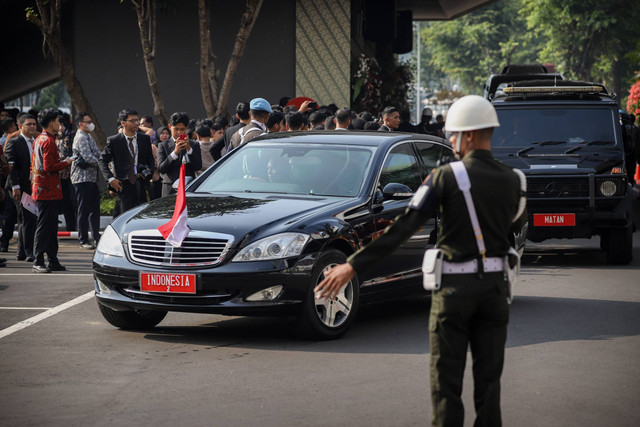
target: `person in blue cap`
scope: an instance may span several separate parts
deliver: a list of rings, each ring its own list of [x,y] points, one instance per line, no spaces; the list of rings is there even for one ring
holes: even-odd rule
[[[240,146],[257,137],[266,133],[267,133],[267,122],[272,111],[270,104],[263,98],[255,98],[250,101],[250,110],[251,122],[246,126],[239,129],[231,138],[231,144],[233,148]]]

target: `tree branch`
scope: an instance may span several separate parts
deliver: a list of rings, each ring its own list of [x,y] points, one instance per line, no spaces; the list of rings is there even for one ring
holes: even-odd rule
[[[245,11],[241,19],[240,27],[237,34],[236,41],[225,75],[220,95],[217,111],[218,115],[224,114],[235,75],[237,69],[245,47],[254,25],[257,19],[263,0],[247,0]]]

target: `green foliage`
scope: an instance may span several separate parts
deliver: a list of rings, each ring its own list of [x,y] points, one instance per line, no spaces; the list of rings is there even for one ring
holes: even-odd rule
[[[592,0],[522,0],[524,14],[528,16],[527,21],[527,29],[546,39],[546,43],[540,53],[539,58],[541,62],[551,62],[556,64],[566,77],[587,80],[610,81],[614,63],[620,64],[637,44],[640,35],[637,24],[640,14],[640,2],[625,0],[610,1]],[[628,66],[622,72],[628,76],[631,71]]]
[[[477,10],[452,21],[423,24],[422,41],[424,62],[421,69],[425,73],[445,73],[459,82],[466,93],[480,93],[488,75],[499,72],[506,64],[551,63],[567,78],[605,82],[609,85],[621,81],[631,83],[631,77],[640,65],[640,2],[636,0],[503,0]]]
[[[70,104],[69,96],[63,83],[61,82],[57,82],[43,89],[41,93],[41,97],[37,104],[33,107],[39,110],[47,108],[59,109],[60,107],[67,106]]]
[[[484,83],[489,75],[500,72],[503,66],[509,63],[531,63],[536,61],[541,45],[538,34],[523,30],[526,26],[525,18],[520,12],[522,0],[506,0],[489,5],[452,21],[431,23],[423,29],[421,37],[426,48],[427,63],[438,72],[445,73],[459,81],[464,92],[480,94]]]
[[[108,191],[106,190],[101,193],[100,204],[100,215],[105,216],[111,216],[115,205],[119,198],[110,196]]]

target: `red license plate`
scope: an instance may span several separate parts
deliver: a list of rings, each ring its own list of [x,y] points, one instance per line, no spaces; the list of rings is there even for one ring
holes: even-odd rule
[[[575,226],[575,214],[571,213],[572,214],[533,214],[534,219],[533,224],[535,226]]]
[[[142,292],[143,291],[169,293],[177,293],[196,294],[196,274],[168,273],[148,273],[140,272],[140,284]]]

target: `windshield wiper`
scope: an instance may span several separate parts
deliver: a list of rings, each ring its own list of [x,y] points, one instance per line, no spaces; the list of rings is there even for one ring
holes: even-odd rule
[[[574,152],[577,151],[585,146],[598,145],[607,145],[615,143],[613,141],[597,140],[591,140],[593,141],[588,141],[580,143],[579,145],[571,148],[565,151],[564,154],[566,155]]]
[[[535,141],[531,143],[532,145],[523,149],[519,150],[516,154],[518,157],[522,157],[523,155],[536,148],[547,145],[557,145],[566,144],[566,141],[547,140],[545,141]]]

